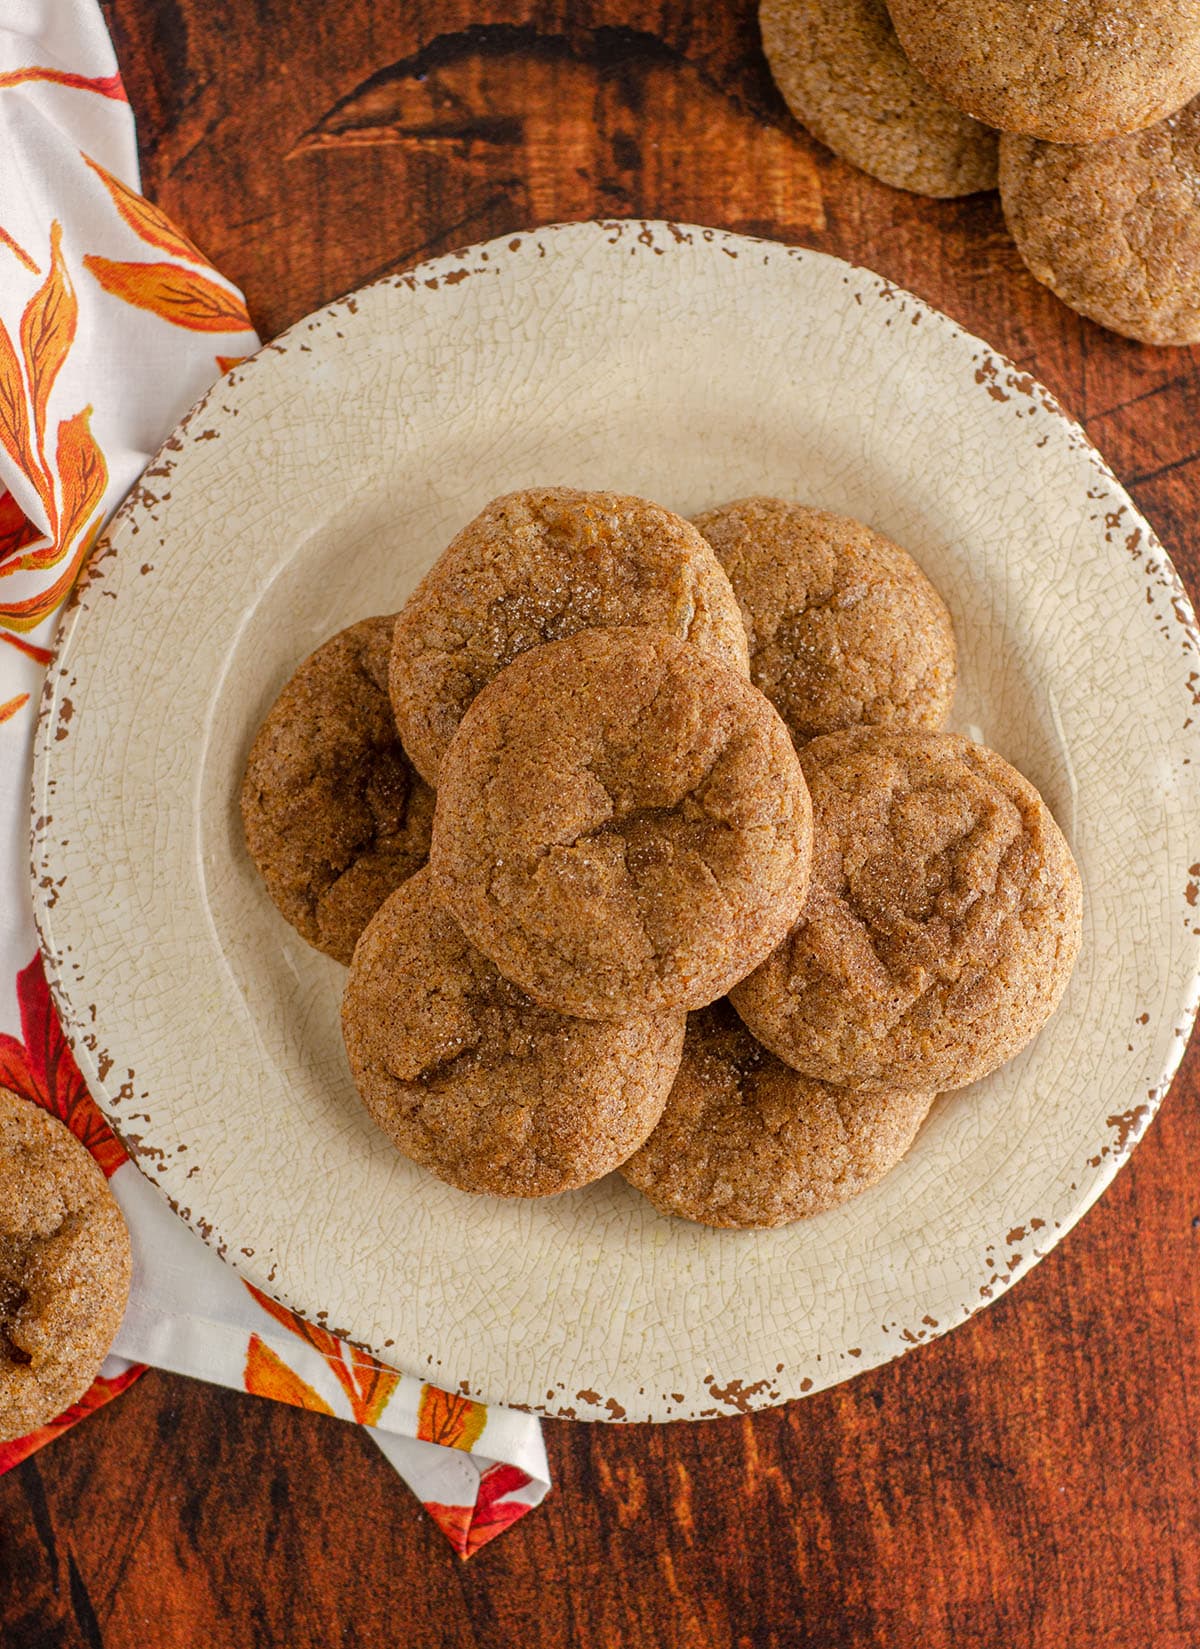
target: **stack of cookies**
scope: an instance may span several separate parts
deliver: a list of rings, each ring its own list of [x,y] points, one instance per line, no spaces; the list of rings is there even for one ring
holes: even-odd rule
[[[760,0],[760,23],[770,69],[793,114],[839,156],[895,187],[947,198],[999,186],[1008,226],[1030,271],[1072,308],[1118,333],[1160,345],[1200,341],[1200,7],[1192,0],[1058,0],[1038,6],[1015,0]]]
[[[1026,1045],[1060,1000],[1080,941],[1080,882],[1068,848],[1036,790],[995,753],[941,730],[955,690],[955,639],[946,606],[907,552],[854,520],[772,498],[744,498],[688,522],[653,502],[617,494],[546,487],[497,498],[456,537],[396,617],[368,619],[335,636],[298,668],[253,741],[241,796],[247,845],[278,908],[307,940],[351,966],[341,1016],[350,1068],[365,1108],[401,1152],[463,1190],[524,1198],[568,1191],[617,1169],[661,1211],[721,1226],[775,1226],[830,1207],[878,1180],[907,1150],[936,1093],[977,1080]]]

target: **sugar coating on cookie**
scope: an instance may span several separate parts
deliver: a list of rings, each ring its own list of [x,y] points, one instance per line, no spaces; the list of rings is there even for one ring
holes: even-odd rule
[[[820,735],[860,724],[939,727],[949,714],[956,683],[956,650],[952,623],[944,602],[912,557],[885,537],[852,518],[769,497],[747,497],[706,512],[694,519],[728,574],[740,602],[750,642],[751,680],[773,702],[799,744]]]
[[[662,1212],[718,1227],[761,1228],[779,1226],[833,1208],[878,1182],[904,1157],[933,1101],[932,1093],[892,1090],[868,1094],[833,1086],[801,1075],[779,1060],[752,1036],[726,1000],[689,1016],[682,1061],[660,1121],[648,1140],[619,1171]]]
[[[401,1152],[462,1190],[514,1197],[538,1197],[578,1187],[611,1171],[643,1142],[659,1118],[681,1056],[685,1021],[682,1012],[604,1023],[568,1017],[538,1006],[471,945],[454,920],[436,904],[427,869],[405,883],[377,912],[356,949],[342,1006],[343,1030],[352,1073],[366,1109]]]
[[[883,0],[760,0],[759,18],[765,52],[774,80],[795,117],[834,153],[887,184],[923,195],[950,198],[996,187],[996,133],[948,103],[913,67],[901,49]]]
[[[730,995],[753,1034],[793,1068],[818,1079],[861,1088],[906,1087],[946,1091],[985,1076],[1031,1041],[1057,1005],[1074,965],[1081,934],[1081,880],[1066,842],[1036,789],[995,752],[952,734],[864,729],[826,736],[806,746],[800,755],[813,800],[815,844],[812,880],[802,918],[770,958]]]
[[[1182,345],[1200,341],[1200,97],[1174,115],[1145,130],[1092,145],[1053,144],[1007,136],[1001,146],[1001,192],[1006,221],[1030,273],[1070,307],[1115,332],[1156,345]]]
[[[476,945],[531,996],[558,1011],[600,1018],[703,1005],[723,994],[771,951],[799,914],[808,880],[812,818],[805,782],[784,722],[748,680],[686,643],[651,629],[590,630],[519,656],[471,705],[443,761],[430,861],[440,896]]]
[[[460,532],[417,588],[397,619],[390,682],[397,723],[411,759],[431,784],[461,718],[478,692],[522,652],[586,629],[639,624],[659,629],[688,641],[743,675],[747,672],[746,643],[735,598],[713,554],[693,526],[658,504],[622,494],[557,487],[531,489],[498,497]]]
[[[120,1325],[129,1293],[131,1256],[128,1231],[100,1167],[64,1124],[31,1102],[0,1088],[0,1442],[21,1437],[54,1419],[85,1393],[99,1370]]]
[[[1088,143],[1148,126],[1181,107],[1200,90],[1200,11],[1193,0],[1060,0],[1034,5],[1022,0],[886,0],[901,46],[918,70],[954,105],[998,130],[1064,143]]]
[[[308,943],[347,964],[360,933],[383,900],[427,860],[434,796],[409,763],[397,734],[387,689],[394,618],[373,616],[334,635],[302,663],[282,691],[256,735],[248,760],[240,800],[247,847],[277,908]]]

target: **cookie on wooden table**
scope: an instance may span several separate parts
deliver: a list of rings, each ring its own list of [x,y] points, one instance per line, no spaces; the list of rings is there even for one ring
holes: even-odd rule
[[[1157,345],[1181,345],[1200,341],[1200,101],[1199,97],[1167,119],[1142,131],[1092,145],[1049,144],[1028,138],[1004,137],[1001,149],[1001,187],[1005,218],[1023,259],[1033,275],[1073,309],[1117,333]]]
[[[806,787],[787,729],[766,699],[742,676],[683,641],[657,630],[628,628],[589,631],[523,654],[472,703],[442,763],[430,861],[439,895],[477,946],[535,999],[561,1012],[602,1018],[705,1005],[758,964],[791,927],[803,903],[811,850],[811,813]]]
[[[1003,131],[1065,143],[1088,143],[1148,126],[1181,107],[1200,90],[1200,11],[1193,0],[1046,0],[1040,4],[1016,0],[886,0],[901,46],[918,70],[953,104],[986,124]]]
[[[471,945],[453,919],[436,905],[428,869],[407,881],[377,912],[356,949],[343,1002],[343,1031],[353,1076],[366,1109],[399,1150],[462,1190],[532,1198],[575,1188],[611,1171],[645,1140],[661,1113],[681,1056],[685,1021],[682,1012],[603,1023],[562,1016],[535,1004]]]
[[[950,104],[915,70],[901,49],[883,0],[760,0],[759,18],[765,52],[774,80],[794,116],[835,154],[889,185],[924,195],[946,199],[996,187],[996,133]]]
[[[791,1069],[756,1041],[726,1000],[689,1016],[682,1061],[660,1121],[644,1145],[619,1170],[661,1212],[720,1227],[759,1228],[779,1226],[829,1209],[877,1183],[905,1155],[933,1101],[932,1093],[907,1091],[859,1092],[815,1081]]]
[[[1053,1012],[1071,975],[1081,936],[1081,881],[1066,841],[1035,788],[995,752],[948,733],[859,729],[814,740],[800,753],[813,801],[815,845],[811,885],[802,917],[774,954],[730,995],[752,1033],[790,1066],[813,1078],[859,1088],[955,1089],[986,1075],[1026,1046]]]
[[[130,1285],[131,1255],[128,1231],[101,1168],[62,1122],[32,1103],[0,1088],[0,1442],[20,1437],[53,1420],[87,1391],[106,1357],[124,1313]]]
[[[752,681],[773,702],[799,745],[816,736],[859,724],[939,727],[949,714],[956,683],[956,649],[951,617],[938,593],[908,552],[855,519],[769,497],[747,497],[702,513],[694,521],[716,552],[738,596],[749,637]]]
[[[747,672],[746,642],[734,595],[711,551],[694,527],[657,503],[616,493],[556,487],[531,489],[498,497],[462,530],[426,576],[398,616],[391,665],[391,694],[401,737],[416,766],[432,784],[456,727],[476,694],[513,659],[530,648],[592,628],[642,624],[675,635],[743,674]]]
[[[360,933],[383,900],[426,862],[434,797],[408,761],[397,734],[387,689],[393,617],[372,617],[341,630],[306,659],[285,686],[259,730],[249,756],[240,797],[246,844],[275,905],[308,943],[347,964]]]

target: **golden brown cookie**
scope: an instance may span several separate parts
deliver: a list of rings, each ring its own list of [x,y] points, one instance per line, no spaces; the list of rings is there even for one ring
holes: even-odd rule
[[[789,1068],[753,1038],[726,1000],[689,1016],[682,1062],[658,1125],[643,1146],[619,1169],[622,1175],[664,1213],[719,1227],[763,1228],[779,1226],[829,1209],[877,1183],[906,1153],[935,1096],[927,1092],[858,1092],[812,1080]]]
[[[433,813],[433,794],[412,769],[398,738],[387,689],[393,618],[373,617],[354,624],[329,639],[299,666],[262,724],[250,752],[240,799],[247,847],[277,908],[308,943],[348,964],[358,936],[382,901],[426,861]]]
[[[120,1325],[130,1288],[131,1255],[128,1231],[100,1167],[62,1122],[32,1103],[0,1088],[0,1442],[21,1437],[54,1419],[86,1392],[99,1370]]]
[[[475,699],[443,761],[430,861],[440,897],[476,945],[511,979],[548,1007],[592,1019],[705,1005],[765,957],[793,923],[803,903],[811,848],[811,816],[806,788],[786,727],[750,682],[688,644],[653,629],[591,630],[521,655]]]
[[[883,0],[760,0],[759,19],[766,56],[775,82],[795,117],[834,153],[887,184],[924,195],[946,199],[996,187],[996,133],[945,101],[913,67],[902,51]]]
[[[414,592],[397,619],[389,683],[398,727],[413,762],[431,784],[460,719],[475,696],[497,673],[525,650],[587,629],[636,624],[661,629],[691,643],[742,674],[748,673],[746,642],[733,593],[707,545],[691,525],[654,502],[610,492],[583,492],[563,487],[531,489],[497,498],[461,531]]]
[[[944,1092],[981,1078],[1023,1048],[1054,1011],[1072,971],[1081,936],[1080,878],[1065,840],[1035,788],[995,752],[948,733],[860,729],[816,739],[800,753],[813,800],[815,843],[811,888],[801,920],[766,963],[730,994],[752,1033],[794,1069],[821,1080],[863,1088],[912,1087]]]
[[[1005,137],[1001,150],[1002,201],[1008,225],[1029,271],[1071,308],[1116,332],[1157,345],[1180,345],[1200,341],[1200,97],[1173,116],[1145,130],[1092,145],[1049,144],[1026,138]]]
[[[1200,91],[1200,11],[1192,0],[1007,0],[886,0],[901,46],[914,65],[952,104],[998,130],[1065,143],[1088,143],[1145,127],[1175,111]]]
[[[565,1191],[604,1176],[641,1144],[658,1120],[681,1057],[685,1022],[682,1012],[604,1024],[568,1017],[537,1006],[469,943],[453,919],[435,904],[430,874],[425,869],[392,895],[369,924],[355,953],[343,1002],[342,1023],[352,1073],[367,1110],[400,1151],[462,1190],[530,1198]]]
[[[951,618],[940,596],[908,553],[855,519],[769,497],[748,497],[700,514],[694,521],[714,549],[738,596],[750,641],[751,679],[779,711],[799,745],[819,735],[859,724],[939,727],[948,716],[956,684],[956,650]]]

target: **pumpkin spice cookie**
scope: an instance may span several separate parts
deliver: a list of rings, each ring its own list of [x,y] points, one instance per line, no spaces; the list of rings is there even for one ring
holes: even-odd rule
[[[782,1225],[827,1210],[877,1183],[907,1152],[935,1096],[928,1092],[857,1092],[809,1079],[784,1064],[753,1038],[727,1001],[719,1002],[689,1017],[682,1062],[660,1121],[644,1145],[620,1168],[620,1173],[662,1212],[718,1227],[763,1228]]]
[[[887,184],[923,195],[950,198],[996,187],[996,133],[945,101],[913,67],[901,49],[883,0],[761,0],[759,18],[765,52],[774,80],[795,118],[837,155]]]
[[[811,814],[806,788],[786,727],[766,700],[745,678],[678,639],[652,629],[590,630],[524,654],[490,684],[469,708],[443,762],[430,861],[440,898],[501,972],[546,1006],[592,1019],[706,1005],[758,964],[790,928],[803,903],[811,848]]]
[[[1200,341],[1200,97],[1174,115],[1145,130],[1092,145],[1061,145],[1010,136],[1001,141],[1001,190],[1006,221],[1030,273],[1072,308],[1117,333],[1158,345],[1181,345]]]
[[[354,1079],[368,1112],[401,1152],[462,1190],[531,1198],[564,1191],[599,1178],[618,1165],[646,1138],[659,1117],[679,1063],[685,1026],[681,1012],[603,1024],[563,1016],[534,1004],[519,988],[504,979],[435,902],[428,870],[412,878],[383,905],[366,930],[354,955],[342,1009],[344,1036]]]
[[[750,641],[751,678],[781,714],[799,745],[816,736],[859,724],[939,727],[948,715],[956,684],[956,650],[951,618],[940,596],[908,553],[855,519],[769,497],[748,497],[701,514],[694,521],[714,549],[738,596]]]
[[[1082,934],[1080,877],[1066,842],[1035,788],[996,753],[953,734],[860,729],[816,739],[800,753],[814,807],[815,848],[812,881],[803,916],[769,960],[731,993],[735,1007],[754,1035],[793,1068],[820,1080],[866,1089],[911,1087],[944,1092],[982,1078],[1024,1047],[1052,1014],[1070,977]]]
[[[307,942],[343,963],[349,963],[358,935],[384,899],[426,861],[433,813],[433,794],[412,769],[398,738],[387,689],[393,618],[373,617],[354,624],[328,640],[299,666],[262,724],[250,752],[240,799],[247,847],[277,908]]]
[[[1018,0],[886,0],[901,46],[914,65],[952,104],[998,130],[1064,143],[1090,143],[1148,126],[1181,107],[1200,90],[1200,14],[1194,0],[1062,0],[1038,5]]]
[[[743,675],[747,673],[746,643],[735,598],[709,548],[693,526],[655,503],[611,492],[583,492],[564,487],[531,489],[497,498],[458,534],[409,599],[397,620],[390,675],[391,696],[403,742],[420,773],[436,784],[439,764],[461,718],[476,694],[521,652],[587,629],[636,624],[662,630],[689,642]]]
[[[99,1166],[63,1123],[31,1102],[0,1088],[0,1442],[21,1437],[54,1419],[86,1392],[99,1370],[120,1325],[129,1292],[131,1268],[130,1240],[124,1220]]]

